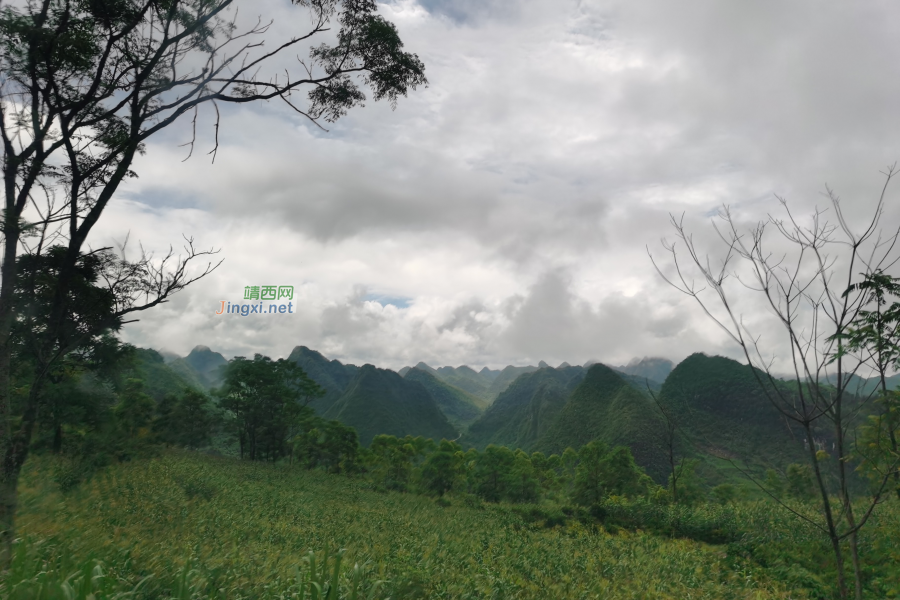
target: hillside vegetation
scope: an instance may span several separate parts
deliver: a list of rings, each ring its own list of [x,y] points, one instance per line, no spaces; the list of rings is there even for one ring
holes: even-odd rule
[[[463,444],[483,448],[492,443],[513,448],[531,449],[553,421],[568,399],[572,391],[584,377],[584,370],[580,367],[568,367],[564,369],[544,368],[520,375],[507,389],[502,392],[479,420],[470,425],[468,432],[462,439]]]
[[[346,550],[335,581],[341,598],[350,598],[354,584],[363,598],[526,599],[669,599],[674,598],[756,600],[813,598],[785,569],[761,567],[721,547],[639,533],[608,533],[602,528],[575,524],[547,529],[503,507],[482,508],[459,499],[443,505],[417,495],[369,492],[364,481],[316,472],[181,453],[166,453],[162,458],[119,465],[68,494],[61,494],[50,482],[53,464],[45,460],[31,461],[24,474],[19,519],[23,541],[11,573],[0,585],[0,595],[13,599],[33,598],[39,587],[47,597],[59,597],[64,578],[80,589],[72,598],[110,599],[118,593],[133,592],[129,598],[288,598],[312,591],[310,570],[321,571],[324,551]],[[318,579],[326,591],[332,583],[332,561],[324,578]],[[779,535],[794,535],[778,521],[772,521]],[[308,550],[318,551],[316,564],[309,561]]]

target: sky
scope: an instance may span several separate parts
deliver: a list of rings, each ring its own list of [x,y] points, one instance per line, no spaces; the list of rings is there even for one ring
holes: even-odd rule
[[[676,240],[670,217],[679,217],[714,264],[724,254],[711,222],[725,204],[742,229],[783,210],[779,196],[800,219],[829,206],[826,185],[839,194],[850,227],[862,227],[886,182],[882,171],[900,158],[900,8],[889,1],[718,2],[710,0],[665,1],[399,0],[379,4],[379,13],[396,25],[407,49],[423,59],[429,84],[400,99],[394,111],[387,102],[367,101],[324,131],[278,102],[223,107],[218,152],[211,161],[213,115],[200,115],[196,152],[186,161],[189,118],[153,137],[134,167],[139,176],[122,187],[89,240],[96,246],[128,239],[160,254],[187,235],[225,260],[213,273],[123,328],[124,341],[184,355],[200,343],[226,355],[286,357],[295,346],[306,345],[333,359],[394,369],[413,364],[491,366],[597,361],[615,365],[643,356],[661,356],[677,362],[694,352],[740,357],[739,348],[694,301],[662,280],[648,254],[671,276],[674,265],[660,240]],[[734,308],[776,363],[785,361],[784,334],[756,292],[733,287]],[[215,315],[222,301],[241,302],[245,285],[293,285],[293,315]],[[302,9],[284,0],[241,2],[243,19],[272,18],[271,42],[300,33],[309,23]],[[888,188],[884,227],[900,224],[900,180]],[[297,69],[294,58],[272,69]]]

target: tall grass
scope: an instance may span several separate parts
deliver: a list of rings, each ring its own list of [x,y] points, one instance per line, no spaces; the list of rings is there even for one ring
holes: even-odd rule
[[[46,459],[29,462],[22,479],[18,543],[13,567],[0,584],[0,598],[315,598],[319,600],[343,598],[576,599],[796,599],[816,597],[815,589],[797,585],[797,577],[783,579],[751,558],[722,546],[626,530],[612,534],[599,527],[573,522],[566,527],[544,528],[503,507],[467,506],[463,499],[452,499],[447,507],[421,496],[372,492],[363,480],[186,453],[167,453],[160,458],[115,466],[64,494],[52,481],[53,466]]]

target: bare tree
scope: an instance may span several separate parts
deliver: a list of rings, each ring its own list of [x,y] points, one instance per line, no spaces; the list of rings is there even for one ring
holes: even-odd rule
[[[845,339],[855,328],[873,297],[857,284],[894,265],[900,229],[884,236],[879,229],[885,205],[885,194],[897,168],[891,167],[885,174],[886,179],[873,214],[861,233],[854,232],[845,218],[839,197],[827,189],[833,223],[826,219],[826,210],[816,210],[809,225],[800,224],[780,197],[785,216],[782,220],[771,215],[747,231],[741,231],[728,207],[724,206],[714,227],[723,246],[718,269],[710,258],[699,251],[691,234],[686,231],[682,218],[671,217],[677,243],[663,242],[675,271],[669,276],[653,261],[661,276],[675,288],[696,300],[705,312],[740,347],[759,384],[774,407],[805,435],[805,447],[818,492],[820,515],[807,516],[794,512],[828,536],[835,558],[840,596],[845,599],[849,594],[844,572],[844,543],[849,543],[856,599],[863,598],[858,534],[884,496],[889,479],[900,466],[895,458],[882,468],[865,503],[855,505],[851,489],[852,469],[864,459],[854,444],[864,413],[871,409],[869,399],[853,393],[853,377],[873,369],[872,354],[862,347],[847,344]],[[774,355],[764,357],[760,335],[753,333],[734,305],[735,297],[748,291],[758,294],[783,332],[784,347],[789,349],[785,360],[793,372],[793,380],[786,385],[773,375]],[[834,457],[817,444],[815,431],[822,427],[831,433]],[[678,243],[686,250],[687,259],[678,254]],[[694,279],[694,274],[699,274],[700,285]],[[769,251],[771,242],[778,250]]]
[[[135,175],[131,164],[145,149],[146,140],[186,116],[193,119],[188,154],[194,150],[199,109],[209,107],[215,116],[212,158],[217,151],[221,104],[279,100],[313,123],[332,122],[367,99],[360,86],[368,87],[375,100],[386,98],[392,105],[409,90],[427,83],[419,57],[405,51],[395,27],[378,15],[375,0],[292,0],[309,18],[307,27],[285,39],[271,40],[271,22],[261,21],[241,30],[235,0],[101,0],[81,3],[68,0],[28,0],[14,5],[0,5],[0,140],[3,146],[3,259],[0,285],[0,564],[6,564],[13,537],[18,477],[30,443],[31,429],[12,416],[9,390],[13,327],[19,317],[14,299],[18,259],[23,251],[38,252],[61,245],[66,249],[55,281],[42,338],[58,357],[66,351],[58,338],[67,321],[75,269],[85,253],[88,236],[124,180]],[[189,239],[186,257],[171,254],[161,261],[149,257],[106,265],[107,282],[119,295],[118,317],[158,305],[198,276],[189,274],[187,264],[200,256]],[[294,72],[275,62],[283,58],[296,60]],[[303,44],[315,42],[304,59],[296,53]],[[37,235],[37,244],[23,243]],[[35,410],[29,403],[26,416]]]

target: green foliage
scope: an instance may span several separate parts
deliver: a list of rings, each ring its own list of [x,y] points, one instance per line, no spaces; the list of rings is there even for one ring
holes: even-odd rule
[[[608,446],[600,441],[594,441],[580,448],[578,455],[578,461],[575,473],[572,500],[578,504],[585,506],[598,504],[609,494],[606,488],[607,480],[603,462],[609,451]]]
[[[791,464],[787,467],[786,474],[786,481],[785,490],[788,496],[797,500],[808,500],[812,498],[815,493],[812,470],[808,465],[802,464]]]
[[[438,450],[430,454],[423,464],[422,469],[422,484],[425,490],[429,493],[435,494],[441,497],[455,487],[462,476],[465,457],[460,446],[454,442],[443,440],[440,444]]]
[[[472,474],[473,488],[480,497],[489,502],[498,502],[508,497],[511,492],[510,479],[516,460],[515,454],[507,448],[493,445],[489,445],[484,451],[477,456]]]
[[[689,506],[694,505],[704,500],[706,496],[705,487],[701,478],[697,471],[699,461],[694,459],[684,461],[681,467],[678,480],[678,503]],[[670,474],[668,485],[670,493],[673,489],[673,485],[672,476]]]
[[[528,455],[520,450],[515,451],[515,459],[509,474],[507,485],[506,498],[511,502],[523,503],[536,502],[540,495],[540,482],[530,459]]]
[[[395,598],[501,598],[573,600],[586,598],[633,599],[780,600],[829,597],[809,573],[827,575],[828,564],[803,549],[808,536],[770,507],[657,507],[643,502],[606,501],[603,527],[587,511],[539,508],[558,523],[550,529],[504,506],[469,507],[451,495],[450,506],[437,506],[433,500],[408,494],[372,493],[364,481],[300,469],[169,451],[159,460],[142,460],[115,466],[65,497],[46,485],[46,465],[37,460],[27,467],[23,477],[16,567],[0,580],[0,597],[34,598],[40,586],[52,591],[73,573],[72,581],[94,585],[95,600],[108,600],[118,594],[138,600],[172,597],[213,598],[297,598],[304,582],[308,598],[316,582],[319,594],[333,582],[338,549],[345,548],[337,575],[339,598],[350,598],[354,581],[360,581],[358,597]],[[873,517],[876,536],[865,541],[871,548],[880,543],[879,560],[890,560],[892,534],[900,525],[900,513],[882,505]],[[871,597],[890,598],[889,588],[900,584],[893,562],[870,563],[871,574],[866,591]],[[751,538],[745,533],[727,547],[695,542],[689,536],[719,541],[748,522],[759,537]],[[195,480],[216,490],[209,499],[187,493],[182,483]],[[314,570],[308,557],[310,548],[329,550],[327,562],[317,553]],[[653,518],[664,536],[647,533]],[[100,564],[103,576],[82,578]]]
[[[301,426],[305,430],[292,439],[292,459],[296,456],[297,462],[308,469],[321,468],[331,473],[352,473],[358,470],[359,443],[356,431],[336,421],[330,421],[314,416],[310,416],[303,420]]]
[[[416,447],[409,436],[403,438],[387,435],[378,435],[371,441],[370,450],[373,458],[371,471],[379,487],[390,490],[405,491],[409,489],[413,468],[413,459],[419,456]]]
[[[855,445],[855,453],[861,460],[857,470],[868,478],[874,490],[879,488],[886,474],[888,479],[887,488],[893,490],[896,498],[900,501],[900,392],[889,390],[878,396],[878,407],[875,412],[860,429],[859,436]]]
[[[203,448],[209,444],[215,423],[213,412],[213,407],[209,399],[203,392],[189,389],[183,393],[180,397],[166,396],[156,405],[156,418],[153,424],[153,428],[159,440],[167,444],[182,446],[191,449]]]
[[[777,499],[781,499],[785,491],[785,481],[774,469],[767,469],[765,474],[764,487],[769,493]]]
[[[600,441],[594,441],[582,447],[578,453],[578,461],[575,471],[574,484],[571,496],[572,501],[583,506],[597,505],[610,496],[634,497],[647,494],[652,482],[642,469],[636,465],[628,447],[619,446],[610,450],[606,444]]]
[[[224,369],[224,385],[217,393],[221,399],[219,404],[230,414],[233,430],[238,438],[241,457],[247,456],[251,460],[276,460],[289,454],[288,440],[295,436],[302,422],[307,422],[313,411],[305,405],[310,399],[323,395],[323,391],[296,363],[283,359],[274,360],[256,353],[252,361],[242,357],[235,357]]]
[[[737,490],[734,485],[727,483],[716,485],[711,491],[711,495],[714,500],[720,504],[724,505],[733,503],[737,497]]]

